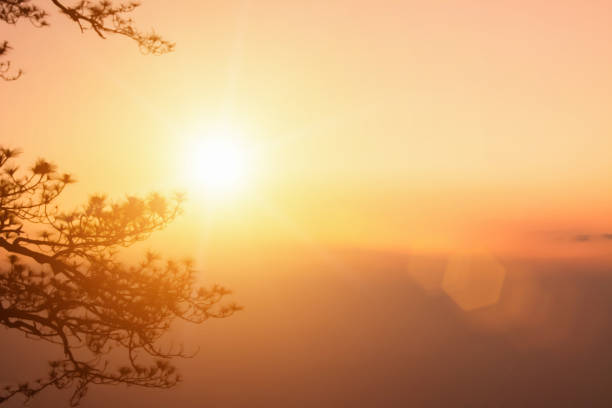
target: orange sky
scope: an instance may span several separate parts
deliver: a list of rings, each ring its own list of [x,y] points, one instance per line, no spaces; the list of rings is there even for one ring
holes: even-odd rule
[[[611,6],[606,2],[562,1],[452,1],[448,2],[366,1],[229,1],[217,2],[185,1],[171,9],[165,1],[146,0],[136,16],[139,27],[151,27],[177,43],[176,53],[159,57],[142,56],[130,41],[116,37],[103,42],[90,33],[83,35],[65,19],[53,14],[50,28],[35,29],[26,24],[2,28],[1,37],[10,40],[15,49],[9,56],[26,73],[18,82],[2,84],[0,132],[2,144],[23,148],[26,162],[42,155],[74,174],[81,182],[70,189],[68,202],[75,203],[93,192],[108,192],[117,197],[126,192],[169,191],[181,185],[180,163],[189,145],[189,129],[220,121],[238,125],[259,155],[247,188],[222,202],[208,202],[193,189],[184,217],[161,238],[189,247],[199,240],[302,243],[408,251],[435,251],[485,245],[499,252],[590,255],[609,252],[612,241],[601,236],[612,231],[611,163],[612,123],[608,110],[612,101]],[[589,240],[577,242],[576,235],[589,234]]]

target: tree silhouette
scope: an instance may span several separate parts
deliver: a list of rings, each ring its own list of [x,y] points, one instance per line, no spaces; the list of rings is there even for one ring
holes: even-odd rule
[[[143,53],[148,53],[157,55],[173,51],[175,45],[153,32],[145,33],[135,28],[134,22],[128,15],[139,6],[138,2],[124,2],[116,4],[108,0],[99,0],[93,1],[81,0],[71,6],[59,0],[50,0],[56,9],[76,23],[82,32],[92,30],[101,38],[115,34],[127,37],[135,41]],[[30,0],[0,0],[0,20],[8,24],[14,25],[21,21],[27,20],[35,27],[43,27],[48,26],[48,12]],[[10,60],[0,61],[0,78],[7,80],[15,80],[21,76],[22,70],[12,73]],[[7,41],[0,41],[0,57],[4,57],[12,48]]]
[[[23,171],[13,164],[17,151],[0,147],[0,251],[8,255],[8,261],[0,269],[0,325],[23,332],[26,337],[58,344],[63,352],[63,358],[50,362],[48,375],[33,382],[8,386],[0,392],[0,403],[20,393],[28,399],[47,387],[73,388],[70,405],[77,405],[91,384],[125,384],[167,389],[181,380],[169,361],[170,357],[188,357],[182,350],[165,350],[160,347],[160,337],[168,331],[173,320],[178,318],[197,323],[213,318],[228,317],[240,308],[234,304],[223,305],[219,302],[229,293],[224,287],[196,288],[194,271],[190,262],[163,262],[155,255],[149,252],[138,266],[128,266],[118,260],[117,255],[119,249],[147,238],[151,233],[165,227],[180,211],[181,197],[165,198],[155,193],[145,198],[128,197],[122,202],[109,202],[104,196],[93,195],[85,206],[72,211],[62,213],[54,203],[67,185],[74,182],[70,175],[57,173],[54,165],[40,158],[31,168]]]

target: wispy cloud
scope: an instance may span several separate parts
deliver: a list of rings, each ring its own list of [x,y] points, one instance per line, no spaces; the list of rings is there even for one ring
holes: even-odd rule
[[[591,240],[592,236],[587,234],[578,234],[573,237],[573,241],[578,242],[587,242]]]

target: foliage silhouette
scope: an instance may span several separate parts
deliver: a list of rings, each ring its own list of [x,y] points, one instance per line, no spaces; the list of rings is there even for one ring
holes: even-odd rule
[[[157,55],[170,52],[174,49],[174,43],[169,42],[153,32],[147,33],[140,31],[134,26],[134,22],[128,15],[141,4],[135,1],[123,2],[116,4],[108,0],[81,0],[71,6],[59,0],[51,0],[54,6],[62,13],[78,25],[81,31],[92,30],[101,38],[115,34],[127,37],[135,41],[142,52]],[[0,0],[0,21],[13,25],[23,20],[27,20],[35,27],[43,27],[48,26],[48,12],[30,0]],[[14,80],[22,76],[22,70],[12,73],[10,60],[0,61],[0,78],[6,80]],[[10,51],[11,47],[7,41],[0,41],[0,57],[4,56]]]
[[[162,335],[168,331],[173,320],[178,318],[197,323],[213,318],[227,317],[241,308],[234,304],[223,305],[220,301],[229,291],[218,285],[208,288],[196,288],[193,266],[189,261],[162,263],[158,256],[149,252],[138,266],[127,266],[117,259],[118,250],[145,239],[153,232],[166,226],[180,212],[181,196],[168,199],[154,193],[145,198],[127,197],[123,202],[111,203],[104,196],[94,195],[84,207],[68,212],[62,212],[53,204],[67,185],[74,182],[70,175],[57,173],[54,165],[40,158],[29,170],[22,171],[12,164],[18,151],[0,147],[0,251],[8,255],[8,261],[0,269],[0,325],[23,332],[26,337],[59,344],[63,352],[63,358],[50,362],[47,376],[33,382],[8,386],[0,392],[0,403],[20,394],[28,399],[49,386],[74,389],[70,402],[72,406],[77,405],[91,384],[124,384],[167,389],[181,380],[168,359],[175,357],[189,357],[181,350],[164,350],[158,344]],[[122,364],[116,365],[117,355],[121,356]]]

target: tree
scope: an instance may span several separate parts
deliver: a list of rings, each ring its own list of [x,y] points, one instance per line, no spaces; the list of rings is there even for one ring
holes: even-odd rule
[[[35,381],[6,387],[0,394],[0,403],[18,394],[30,398],[51,385],[60,388],[73,387],[71,406],[77,405],[91,384],[124,384],[168,389],[181,380],[168,359],[179,356],[188,357],[182,350],[164,350],[158,343],[176,318],[199,324],[209,318],[228,317],[240,308],[234,304],[223,305],[219,302],[230,292],[223,287],[197,288],[192,263],[169,261],[163,264],[157,255],[148,253],[139,265],[128,266],[117,259],[118,250],[145,239],[153,232],[163,228],[179,214],[182,198],[178,196],[168,199],[156,193],[145,198],[127,197],[123,202],[111,202],[103,196],[93,195],[83,207],[63,213],[54,203],[73,179],[69,174],[59,174],[51,163],[40,159],[29,169],[21,170],[13,164],[18,151],[0,147],[0,250],[9,260],[0,269],[0,325],[24,333],[26,337],[58,344],[64,357],[49,363],[48,375]]]
[[[134,22],[129,16],[140,4],[134,1],[115,4],[108,0],[98,0],[94,1],[80,0],[72,6],[58,0],[50,0],[56,9],[76,23],[82,32],[92,30],[101,38],[106,38],[107,35],[118,35],[127,37],[135,41],[143,53],[148,53],[157,55],[169,52],[174,49],[174,44],[170,42],[153,32],[147,33],[140,31],[135,27]],[[21,21],[27,20],[35,27],[43,27],[48,26],[48,12],[43,8],[35,4],[30,0],[0,0],[0,21],[13,25]],[[11,72],[11,61],[0,61],[0,78],[7,80],[14,80],[20,77],[22,73],[20,69],[15,72]],[[5,56],[12,49],[8,41],[0,41],[0,58]]]

